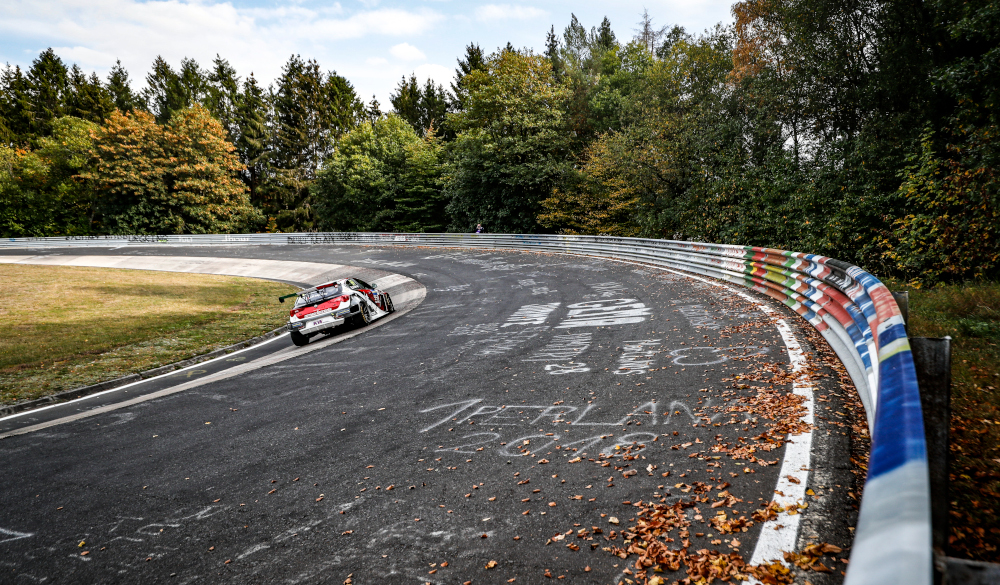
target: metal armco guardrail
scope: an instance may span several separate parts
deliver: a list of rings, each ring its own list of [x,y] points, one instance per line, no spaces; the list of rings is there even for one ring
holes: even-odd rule
[[[680,270],[748,287],[783,303],[809,322],[829,343],[848,370],[865,407],[872,443],[867,481],[845,583],[849,585],[930,585],[932,579],[931,521],[927,453],[916,375],[901,313],[888,289],[875,277],[856,266],[822,256],[765,248],[649,239],[590,236],[467,234],[335,233],[130,236],[8,239],[0,242],[0,247],[53,247],[183,245],[227,245],[368,244],[525,250],[575,254],[632,261]]]

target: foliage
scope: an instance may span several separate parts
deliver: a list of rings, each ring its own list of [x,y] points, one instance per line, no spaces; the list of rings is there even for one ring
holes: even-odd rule
[[[347,231],[443,231],[444,200],[441,194],[439,157],[441,148],[433,133],[421,139],[409,124],[398,115],[391,114],[372,123],[364,122],[343,137],[312,187],[312,192],[322,224],[326,229]]]
[[[75,176],[86,168],[92,143],[91,135],[97,127],[94,123],[68,116],[53,120],[50,124],[52,136],[40,138],[37,149],[15,148],[0,145],[0,234],[4,237],[17,237],[59,235],[83,235],[91,233],[95,207],[95,192]]]
[[[175,113],[165,126],[157,125],[152,115],[142,111],[125,115],[115,112],[95,134],[91,168],[80,175],[102,194],[101,209],[105,228],[109,233],[170,234],[197,233],[231,233],[254,229],[262,220],[261,213],[250,205],[243,185],[235,176],[240,164],[225,136],[224,128],[203,107],[196,106]]]
[[[955,146],[948,148],[953,158],[941,158],[934,153],[932,132],[927,132],[921,142],[922,152],[911,156],[900,190],[907,198],[907,214],[894,222],[896,243],[887,251],[887,257],[896,262],[897,267],[920,284],[933,284],[941,280],[958,280],[981,279],[997,274],[1000,268],[1000,184],[997,169],[983,164],[971,166],[968,157],[961,157]]]
[[[263,191],[263,206],[265,214],[275,217],[277,227],[283,231],[302,231],[314,228],[316,218],[309,196],[309,187],[322,163],[332,152],[338,139],[357,124],[363,117],[364,107],[348,81],[334,72],[324,73],[315,61],[306,61],[295,55],[289,59],[270,97],[273,110],[270,164],[273,173]]]
[[[452,165],[446,188],[450,201],[447,209],[452,216],[451,230],[470,231],[480,222],[488,231],[506,233],[534,233],[539,227],[536,218],[540,210],[540,201],[549,194],[569,167],[567,160],[569,140],[564,113],[568,91],[554,83],[551,64],[544,57],[505,49],[490,56],[483,70],[473,70],[463,80],[468,91],[464,110],[449,116],[449,125],[459,133],[451,147]]]
[[[390,98],[394,112],[408,122],[418,134],[422,135],[432,129],[441,127],[451,106],[447,93],[441,85],[435,85],[431,79],[427,80],[422,88],[412,73],[408,80],[405,76],[399,83]]]

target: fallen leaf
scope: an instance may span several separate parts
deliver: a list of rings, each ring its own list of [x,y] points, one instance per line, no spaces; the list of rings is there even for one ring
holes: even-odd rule
[[[550,462],[546,459],[541,459],[536,462],[539,464],[546,464]]]
[[[619,519],[616,517],[613,516],[608,518],[608,522],[612,524],[617,525],[619,524]]]
[[[494,560],[490,560],[485,566],[486,569],[492,569],[496,567],[498,563]]]

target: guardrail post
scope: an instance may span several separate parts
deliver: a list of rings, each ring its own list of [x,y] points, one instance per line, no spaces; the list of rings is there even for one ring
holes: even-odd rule
[[[938,338],[918,338],[909,339],[919,388],[926,438],[931,497],[932,541],[935,552],[940,556],[946,552],[949,530],[949,446],[951,363],[950,337]]]
[[[909,296],[909,291],[893,291],[892,295],[901,312],[904,324],[908,332],[909,318],[908,312]]]

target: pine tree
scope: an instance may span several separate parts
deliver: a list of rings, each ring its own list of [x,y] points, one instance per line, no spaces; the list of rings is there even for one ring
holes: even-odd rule
[[[464,80],[471,72],[479,70],[485,70],[485,58],[482,50],[477,44],[471,43],[466,48],[466,53],[463,59],[458,59],[458,67],[456,71],[455,81],[451,85],[452,92],[455,100],[454,109],[459,110],[464,109],[464,101],[467,91],[464,84]]]
[[[617,40],[613,31],[612,31],[609,19],[605,16],[600,25],[596,30],[592,30],[591,35],[591,44],[601,51],[607,51],[617,45]]]
[[[424,86],[420,99],[421,121],[421,127],[418,131],[418,135],[423,136],[427,135],[430,130],[436,126],[439,127],[444,123],[447,114],[450,109],[449,97],[443,86],[439,84],[435,85],[429,77]]]
[[[178,76],[171,67],[161,56],[157,56],[153,63],[151,71],[146,78],[147,87],[142,91],[143,98],[149,110],[160,124],[165,123],[173,112],[185,106],[180,90],[180,81]]]
[[[390,97],[390,102],[393,107],[393,111],[410,125],[418,134],[423,130],[421,108],[422,92],[415,74],[411,74],[409,78],[403,77]]]
[[[204,105],[213,116],[220,121],[226,130],[231,142],[236,142],[238,138],[238,127],[236,111],[238,98],[240,90],[240,80],[230,63],[217,54],[213,62],[213,66],[207,77],[206,96]]]
[[[138,109],[145,109],[145,105],[141,97],[132,90],[129,79],[129,75],[118,59],[115,66],[113,66],[109,74],[106,87],[110,95],[114,108],[123,113],[128,113]]]
[[[0,144],[21,144],[25,142],[30,131],[30,114],[28,84],[27,80],[19,66],[12,67],[8,64],[0,73]]]
[[[147,87],[143,92],[143,96],[150,110],[156,117],[158,123],[165,124],[175,112],[204,102],[207,94],[208,84],[204,74],[195,60],[188,58],[182,59],[180,71],[176,71],[159,55],[155,60],[151,71],[147,78]]]
[[[65,115],[65,104],[69,87],[68,69],[62,60],[54,53],[53,49],[48,48],[34,60],[27,74],[28,98],[28,112],[30,133],[35,136],[48,136],[51,132],[51,120]]]
[[[546,37],[546,48],[545,55],[552,67],[554,77],[556,81],[560,81],[563,73],[564,67],[560,53],[560,42],[558,37],[554,31],[554,25],[552,25]]]
[[[107,118],[114,109],[112,99],[110,94],[95,73],[88,77],[78,65],[73,65],[69,75],[70,85],[66,101],[66,114],[100,124]]]
[[[271,96],[274,111],[272,163],[274,174],[268,184],[265,195],[269,207],[265,211],[273,211],[280,229],[308,230],[313,228],[315,218],[309,199],[309,186],[321,164],[332,152],[337,140],[363,118],[364,107],[348,81],[334,72],[324,74],[315,60],[305,61],[298,55],[293,55],[286,64]]]
[[[240,161],[245,167],[241,172],[241,177],[248,188],[251,202],[258,207],[264,207],[260,198],[260,186],[266,175],[270,137],[270,130],[268,125],[269,107],[265,94],[252,73],[243,83],[242,92],[238,95],[234,114],[238,137],[235,144]]]

